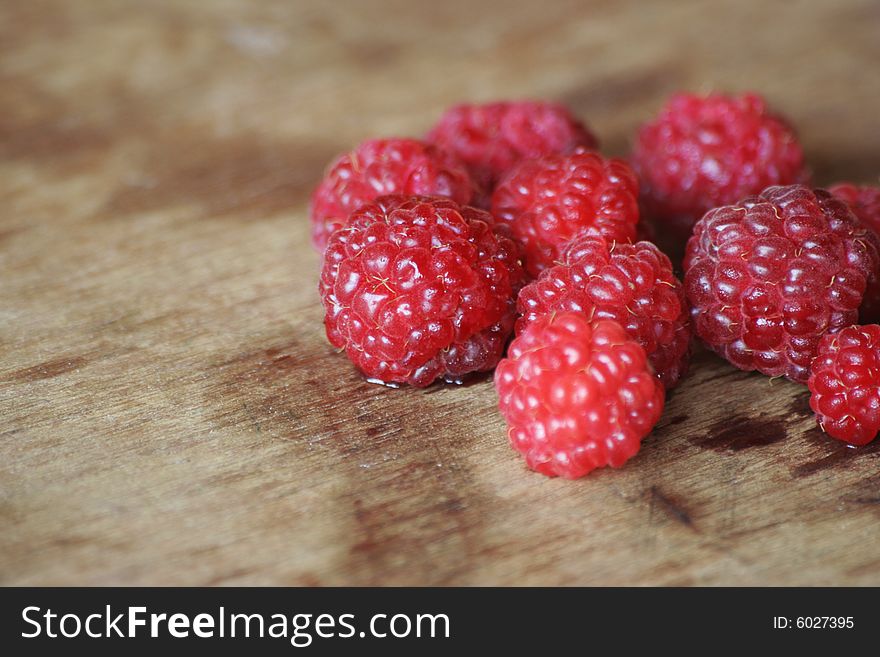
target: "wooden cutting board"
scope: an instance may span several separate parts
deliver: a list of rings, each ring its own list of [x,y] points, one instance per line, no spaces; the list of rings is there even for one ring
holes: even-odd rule
[[[877,1],[697,4],[594,2],[249,2],[72,3],[53,1],[0,3],[0,548],[0,582],[8,584],[880,584],[880,442],[856,451],[823,436],[813,423],[804,386],[739,371],[701,349],[641,454],[624,467],[570,482],[530,474],[508,445],[490,380],[469,387],[389,390],[367,384],[324,340],[316,286],[317,257],[308,243],[307,197],[330,157],[371,135],[420,135],[454,100],[534,97],[564,100],[600,134],[606,153],[624,155],[634,130],[676,89],[759,90],[798,125],[819,184],[843,178],[876,182],[880,169],[879,5]]]

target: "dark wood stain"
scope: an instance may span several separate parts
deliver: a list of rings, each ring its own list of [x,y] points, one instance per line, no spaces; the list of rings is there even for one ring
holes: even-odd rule
[[[754,376],[759,376],[756,372],[740,370],[731,365],[727,365],[727,368],[717,373],[702,379],[701,383],[705,384],[708,383],[726,379],[742,380]]]
[[[53,359],[27,368],[14,371],[4,378],[9,381],[31,382],[49,379],[78,369],[86,365],[90,361],[89,357],[83,355]]]
[[[809,389],[794,396],[791,401],[789,408],[790,414],[800,416],[809,416],[813,414],[813,412],[809,405],[810,394]]]
[[[856,508],[872,512],[875,515],[880,519],[880,471],[875,471],[874,473],[860,478],[847,486],[842,490],[841,501],[851,508]],[[867,464],[869,468],[871,464]]]
[[[315,348],[313,337],[301,338],[293,332],[282,342],[269,346],[256,347],[251,350],[246,350],[214,365],[213,367],[232,373],[236,376],[257,379],[265,383],[276,383],[288,381],[292,370],[314,374],[308,367],[318,362],[325,362],[328,352],[334,351],[321,339],[319,348]],[[311,376],[310,381],[325,384],[324,378]]]
[[[238,568],[225,572],[221,575],[208,579],[202,583],[202,586],[211,587],[218,586],[238,578],[244,578],[252,574],[251,570],[242,568]]]
[[[374,527],[378,524],[371,521],[372,510],[365,508],[364,502],[360,499],[355,499],[352,504],[355,519],[360,528],[360,533],[359,540],[351,545],[350,550],[355,553],[371,553],[380,547],[380,542],[374,535]]]
[[[844,465],[849,466],[853,460],[880,452],[880,441],[876,441],[860,447],[849,446],[822,434],[827,443],[826,449],[832,450],[821,457],[794,467],[791,472],[793,476],[798,478],[811,476],[830,468]],[[814,432],[821,432],[817,428]]]
[[[666,428],[675,426],[679,425],[688,420],[689,416],[685,414],[678,414],[662,422],[655,430],[661,430]]]
[[[59,536],[52,541],[54,545],[61,547],[73,547],[93,544],[94,538],[90,536],[72,535],[66,535],[64,536]]]
[[[223,361],[210,366],[210,377],[217,382],[208,400],[224,411],[216,414],[215,421],[222,426],[239,423],[247,424],[253,427],[260,433],[268,433],[275,438],[297,440],[301,437],[301,405],[296,400],[309,397],[316,386],[304,383],[302,376],[323,355],[307,347],[296,336],[289,336],[285,342],[243,351]],[[239,412],[231,412],[229,408],[238,408]],[[237,406],[232,400],[239,400]]]
[[[880,505],[880,495],[875,497],[867,497],[855,498],[850,501],[856,504],[873,505]]]
[[[738,417],[730,419],[724,419],[715,423],[704,436],[690,440],[694,445],[721,452],[735,452],[750,448],[768,446],[783,440],[787,437],[786,425],[781,421],[776,419]]]
[[[653,510],[658,508],[663,511],[666,515],[675,521],[691,529],[695,529],[694,523],[690,514],[682,504],[673,497],[663,492],[656,486],[651,486],[650,491],[650,508],[653,515]]]
[[[456,555],[463,568],[467,565],[469,542],[480,524],[476,516],[459,493],[463,489],[461,479],[468,474],[457,469],[437,467],[433,461],[392,464],[382,479],[386,493],[379,497],[366,498],[358,496],[351,499],[351,492],[343,496],[349,498],[355,523],[355,534],[350,550],[353,559],[361,565],[361,576],[366,583],[382,584],[375,574],[387,570],[393,563],[406,564],[405,569],[426,581],[441,584],[434,569],[432,553],[438,542],[446,545],[446,550]]]

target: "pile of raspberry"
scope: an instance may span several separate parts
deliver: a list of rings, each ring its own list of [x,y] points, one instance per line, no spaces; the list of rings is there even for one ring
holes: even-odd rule
[[[532,470],[575,479],[603,466],[619,467],[635,455],[662,415],[666,393],[687,373],[693,333],[734,366],[808,384],[819,426],[830,435],[854,445],[867,444],[880,430],[880,326],[869,324],[880,316],[880,188],[840,183],[827,190],[812,188],[802,149],[791,125],[754,93],[736,96],[679,94],[638,131],[630,160],[604,157],[592,132],[563,105],[533,101],[461,105],[448,109],[424,138],[373,138],[334,159],[313,194],[310,209],[313,244],[323,253],[320,285],[327,337],[371,383],[425,387],[440,381],[460,383],[480,372],[493,372],[500,410],[508,425],[508,439]],[[669,256],[684,252],[681,281]],[[665,251],[641,236],[655,236]]]

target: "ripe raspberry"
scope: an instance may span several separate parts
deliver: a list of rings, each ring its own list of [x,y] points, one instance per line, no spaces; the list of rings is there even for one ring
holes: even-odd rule
[[[687,370],[691,333],[689,315],[682,285],[674,275],[669,258],[650,242],[615,244],[610,248],[602,238],[588,235],[574,239],[565,251],[563,264],[545,270],[537,280],[524,287],[518,296],[517,309],[521,315],[516,324],[517,334],[537,318],[555,312],[579,312],[591,319],[612,319],[624,327],[628,335],[643,347],[654,370],[667,389],[672,388]]]
[[[312,242],[319,250],[323,250],[331,233],[343,225],[351,212],[380,196],[391,194],[446,196],[460,204],[471,203],[475,191],[474,184],[462,163],[449,153],[414,139],[394,138],[367,140],[350,152],[340,155],[330,166],[313,194],[311,204]]]
[[[492,212],[498,221],[509,223],[514,237],[522,244],[528,271],[534,277],[558,260],[565,245],[576,235],[589,231],[600,235],[609,241],[626,242],[635,238],[638,219],[638,183],[634,172],[624,161],[615,159],[606,160],[597,153],[579,149],[570,155],[559,155],[521,162],[497,186],[492,198]]]
[[[880,326],[876,325],[849,326],[834,334],[826,334],[820,342],[808,384],[811,393],[810,404],[822,429],[833,437],[854,445],[864,445],[874,439],[880,429]]]
[[[880,187],[867,185],[859,186],[844,182],[832,186],[828,189],[832,194],[848,203],[853,212],[861,222],[870,228],[876,233],[880,234]]]
[[[632,157],[633,165],[640,178],[642,198],[648,216],[683,241],[688,238],[692,226],[703,214],[714,207],[736,203],[746,196],[760,193],[766,187],[807,181],[803,152],[794,131],[784,119],[772,113],[760,96],[753,94],[730,96],[715,94],[704,97],[690,94],[679,94],[672,97],[656,119],[643,125],[638,132]]]
[[[351,214],[344,227],[332,235],[326,249],[319,290],[325,307],[325,326],[329,341],[336,347],[344,348],[350,360],[370,379],[385,383],[406,383],[422,387],[441,377],[453,380],[472,372],[493,369],[500,357],[515,320],[515,296],[524,281],[515,243],[495,233],[490,214],[446,199],[425,197],[385,196]]]
[[[861,187],[848,183],[839,183],[828,189],[834,196],[846,202],[861,223],[873,231],[876,235],[880,236],[880,188],[866,185]],[[860,311],[860,321],[865,324],[880,321],[880,286],[867,292]]]
[[[582,123],[575,119],[567,109],[561,105],[546,102],[522,101],[518,102],[497,102],[479,105],[458,105],[447,110],[427,136],[427,140],[444,148],[456,155],[467,165],[477,183],[490,193],[499,179],[521,160],[541,157],[546,155],[571,153],[576,147],[596,148],[597,140]]]
[[[761,195],[747,198],[737,206],[724,206],[710,211],[696,224],[685,258],[685,289],[691,306],[695,332],[714,350],[740,369],[760,371],[771,376],[784,375],[795,381],[805,382],[821,336],[855,323],[866,290],[876,295],[878,258],[878,239],[859,223],[844,203],[823,190],[812,190],[802,185],[769,187]]]
[[[546,315],[528,324],[523,332],[511,343],[507,357],[499,363],[495,375],[500,409],[509,426],[508,435],[512,446],[524,456],[529,467],[544,474],[575,479],[601,466],[619,467],[638,452],[641,442],[660,418],[664,403],[664,388],[653,373],[643,350],[618,323],[608,320],[592,322],[578,312]]]

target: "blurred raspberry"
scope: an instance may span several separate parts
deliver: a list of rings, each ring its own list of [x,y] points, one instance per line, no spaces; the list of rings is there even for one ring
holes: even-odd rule
[[[766,187],[807,181],[803,152],[795,133],[786,120],[771,112],[763,98],[753,93],[735,96],[678,94],[673,96],[655,119],[643,125],[639,130],[632,155],[632,163],[640,178],[642,200],[650,219],[658,223],[658,232],[670,231],[681,242],[686,241],[695,222],[710,209],[739,202],[743,197],[760,193]]]
[[[447,110],[427,136],[427,140],[444,148],[456,155],[467,165],[479,186],[490,193],[499,179],[521,160],[557,154],[568,154],[578,147],[594,148],[598,145],[595,136],[562,105],[535,101],[496,102],[479,105],[458,105]]]
[[[521,162],[499,183],[492,197],[492,212],[498,221],[509,224],[513,235],[522,245],[528,272],[534,276],[560,259],[562,250],[573,237],[586,232],[602,236],[608,241],[627,242],[635,238],[638,219],[638,182],[632,169],[623,160],[611,159],[607,160],[597,153],[578,149],[574,153]]]
[[[880,187],[867,185],[861,186],[845,182],[841,182],[830,187],[829,191],[835,196],[847,202],[854,213],[862,222],[876,233],[880,234]]]
[[[311,203],[312,239],[317,249],[323,250],[330,235],[345,222],[350,213],[380,196],[389,194],[426,195],[448,197],[460,204],[467,204],[472,201],[475,191],[474,183],[461,162],[452,155],[442,150],[414,139],[393,138],[367,140],[351,151],[341,155],[333,161],[313,194]]]

